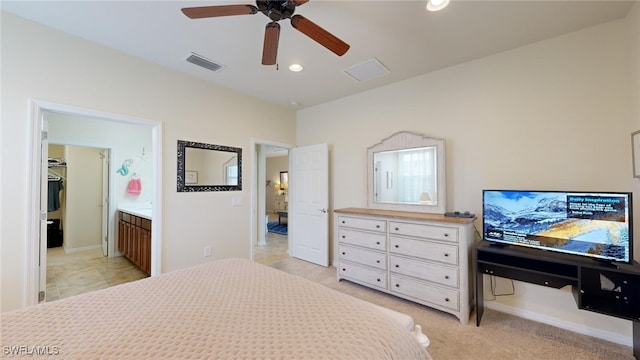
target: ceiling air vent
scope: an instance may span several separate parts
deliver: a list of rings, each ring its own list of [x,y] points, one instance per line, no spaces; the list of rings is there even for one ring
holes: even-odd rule
[[[374,58],[353,66],[343,71],[355,80],[359,82],[363,82],[387,75],[391,72],[379,61]]]
[[[187,56],[186,61],[196,65],[207,69],[215,72],[219,71],[225,68],[225,66],[214,62],[199,55],[194,53],[192,53],[188,58]]]

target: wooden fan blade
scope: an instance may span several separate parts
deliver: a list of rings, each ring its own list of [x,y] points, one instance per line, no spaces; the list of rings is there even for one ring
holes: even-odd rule
[[[192,19],[239,15],[248,15],[257,13],[258,9],[252,5],[222,5],[218,6],[214,6],[194,7],[181,9],[182,12],[188,17]]]
[[[277,60],[277,54],[280,30],[280,26],[276,21],[266,24],[263,49],[262,65],[275,65]]]
[[[291,17],[291,23],[294,28],[306,35],[339,56],[343,55],[349,50],[350,46],[338,38],[311,21],[300,15],[295,15]]]
[[[308,0],[290,0],[290,2],[292,2],[295,6],[299,6],[304,4],[310,1]]]

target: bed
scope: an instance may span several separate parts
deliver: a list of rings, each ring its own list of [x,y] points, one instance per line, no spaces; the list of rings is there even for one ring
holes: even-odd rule
[[[405,359],[430,359],[429,355],[403,324],[374,305],[293,275],[243,259],[225,259],[69,298],[12,311],[1,314],[3,357],[16,355],[31,357],[57,355],[61,358],[112,359],[170,358],[191,359]]]

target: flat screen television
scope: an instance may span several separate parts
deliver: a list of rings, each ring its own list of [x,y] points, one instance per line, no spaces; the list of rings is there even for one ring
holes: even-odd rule
[[[632,194],[627,192],[576,192],[552,191],[490,190],[483,190],[483,236],[485,240],[494,243],[522,246],[588,257],[607,262],[616,262],[633,263]]]

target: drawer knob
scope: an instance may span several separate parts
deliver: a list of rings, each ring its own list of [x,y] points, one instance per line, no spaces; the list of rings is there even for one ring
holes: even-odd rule
[[[450,255],[448,253],[444,253],[444,256],[447,257]]]
[[[344,267],[342,270],[343,272],[347,270],[345,269]]]
[[[451,300],[449,298],[445,298],[445,301],[448,302]]]
[[[380,226],[381,225],[376,225],[376,229],[377,227],[379,230]]]
[[[400,285],[399,284],[395,284],[396,287],[400,287]]]
[[[346,252],[342,252],[342,255],[346,255]]]
[[[377,278],[377,281],[380,282],[382,280],[379,278]]]
[[[343,221],[340,222],[343,224],[347,223],[343,220]]]
[[[378,241],[375,243],[378,245],[380,245],[380,242]]]
[[[398,246],[396,243],[395,248],[399,248],[399,244]]]
[[[449,276],[447,275],[445,275],[445,279],[449,279]]]
[[[376,260],[376,264],[377,262],[379,265],[380,261],[381,260]]]
[[[448,233],[444,233],[444,237],[448,237],[450,235]]]
[[[398,268],[399,268],[399,264],[396,264],[395,267]]]
[[[342,235],[343,240],[345,238],[347,237],[344,235]]]

